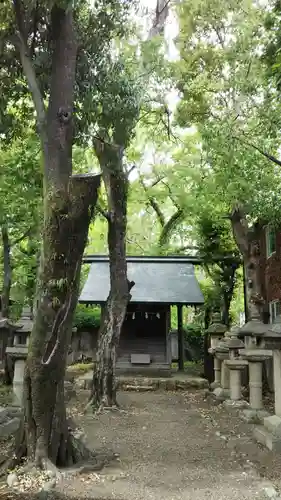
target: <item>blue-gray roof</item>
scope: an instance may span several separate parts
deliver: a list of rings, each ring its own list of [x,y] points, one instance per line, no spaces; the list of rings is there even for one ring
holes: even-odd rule
[[[202,304],[204,299],[194,272],[194,266],[187,257],[127,257],[128,275],[128,280],[136,282],[131,291],[132,298],[130,302],[135,303],[189,304],[191,305]],[[110,280],[109,277],[109,264],[108,257],[100,256],[85,258],[83,262],[91,262],[90,270],[79,300],[80,303],[88,303],[97,304],[105,302],[109,293]]]

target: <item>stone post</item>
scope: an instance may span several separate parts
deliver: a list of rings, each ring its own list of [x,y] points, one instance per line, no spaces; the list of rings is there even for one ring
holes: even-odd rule
[[[244,407],[248,405],[242,398],[241,379],[241,374],[242,372],[248,364],[247,361],[243,360],[239,357],[239,349],[243,349],[244,345],[242,341],[237,338],[237,336],[234,336],[226,342],[226,344],[229,350],[229,360],[224,361],[230,372],[230,398],[224,402],[227,408],[240,408]]]
[[[13,384],[14,400],[15,404],[18,404],[19,406],[23,406],[23,385],[24,377],[25,363],[25,359],[17,359],[15,360],[14,373]]]
[[[249,384],[250,394],[249,399],[250,407],[254,410],[263,410],[262,385],[262,362],[256,362],[249,359]]]
[[[239,370],[232,369],[230,373],[230,399],[235,402],[241,400],[241,374]]]
[[[249,397],[250,409],[244,411],[242,415],[243,419],[250,423],[258,423],[262,421],[269,414],[264,409],[262,391],[262,373],[263,361],[270,358],[270,352],[260,349],[255,349],[249,350],[245,349],[241,356],[248,361],[249,367]]]
[[[221,321],[221,317],[220,313],[214,313],[212,323],[208,329],[207,332],[210,339],[210,347],[208,351],[214,358],[214,380],[211,384],[211,389],[215,389],[221,385],[221,360],[218,359],[216,355],[216,348],[223,337],[226,331],[226,326]]]
[[[7,347],[6,352],[14,361],[14,376],[13,381],[14,403],[17,406],[23,406],[23,391],[24,377],[25,363],[27,356],[28,350],[29,336],[31,332],[33,324],[30,313],[24,308],[18,329],[15,331],[13,345],[12,347]]]
[[[212,323],[208,329],[207,332],[210,338],[210,347],[208,351],[210,354],[214,356],[214,381],[210,384],[211,389],[215,389],[221,386],[221,360],[217,358],[216,353],[216,349],[220,341],[223,337],[227,329],[226,325],[221,323],[221,317],[220,313],[214,313]]]
[[[229,381],[230,383],[229,374],[229,370],[225,362],[229,356],[229,351],[225,344],[227,343],[223,339],[219,344],[215,350],[215,355],[221,362],[221,386],[214,389],[213,393],[218,399],[223,401],[229,397]]]
[[[273,361],[274,379],[275,405],[275,415],[267,416],[263,419],[263,426],[256,427],[254,431],[254,436],[256,440],[266,446],[271,450],[281,453],[281,377],[281,325],[279,320],[274,325],[270,325],[263,339],[263,346],[268,349],[272,350]]]
[[[281,350],[278,350],[274,349],[273,352],[273,361],[274,383],[275,405],[275,415],[276,415],[281,418]],[[281,338],[280,341],[281,343]]]
[[[230,389],[230,374],[228,366],[226,364],[226,360],[224,360],[222,361],[221,378],[221,387],[227,391]]]
[[[214,354],[214,381],[211,385],[211,388],[215,388],[220,387],[221,383],[221,362]]]
[[[263,348],[263,339],[268,327],[260,319],[257,310],[254,317],[240,329],[239,335],[245,337],[245,349],[239,351],[242,359],[247,360],[249,365],[249,397],[250,409],[244,410],[241,415],[244,420],[253,423],[258,423],[269,414],[263,410],[262,385],[262,370],[263,362],[271,356],[271,353]]]

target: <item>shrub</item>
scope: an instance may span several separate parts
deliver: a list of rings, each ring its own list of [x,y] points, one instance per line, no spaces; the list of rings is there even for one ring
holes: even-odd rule
[[[204,358],[204,331],[200,324],[193,323],[185,326],[184,330],[186,343],[187,343],[190,349],[190,352],[194,361],[200,360]]]
[[[78,304],[76,309],[74,321],[74,326],[79,330],[83,330],[95,328],[99,328],[101,320],[101,307],[87,307],[82,304]]]

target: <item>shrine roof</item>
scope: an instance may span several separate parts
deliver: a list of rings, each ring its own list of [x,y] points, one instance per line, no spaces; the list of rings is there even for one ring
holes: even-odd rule
[[[200,263],[200,260],[195,257],[170,256],[166,257],[152,256],[127,256],[128,280],[136,282],[131,291],[131,303],[140,303],[171,304],[169,305],[177,304],[196,305],[203,304],[204,300],[199,284],[195,275],[194,265]],[[98,255],[84,257],[83,262],[90,264],[90,268],[88,276],[79,299],[79,303],[94,304],[101,304],[105,303],[108,295],[110,286],[109,267],[109,260],[108,256]]]

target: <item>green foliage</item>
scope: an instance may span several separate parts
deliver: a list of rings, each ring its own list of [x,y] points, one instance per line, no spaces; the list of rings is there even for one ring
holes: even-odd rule
[[[229,311],[236,283],[236,272],[241,263],[241,258],[236,245],[233,239],[230,221],[223,217],[215,218],[211,215],[203,212],[197,220],[198,248],[199,253],[202,258],[206,272],[213,282],[214,287],[207,301],[210,311],[214,309],[221,309],[223,313],[223,319],[228,325],[230,321]]]
[[[234,297],[230,309],[236,318],[241,308],[241,272],[232,275],[232,262],[239,263],[238,253],[232,235],[228,214],[238,201],[243,206],[251,222],[259,218],[280,222],[281,192],[280,167],[270,161],[256,149],[278,156],[281,126],[280,81],[280,1],[272,11],[248,0],[212,1],[184,0],[175,4],[180,30],[176,42],[179,53],[178,61],[168,62],[162,37],[143,42],[135,22],[131,18],[131,1],[99,0],[90,7],[86,1],[75,3],[74,12],[79,44],[75,90],[75,144],[73,150],[74,171],[97,171],[99,167],[92,146],[92,138],[104,132],[114,141],[126,147],[126,167],[136,166],[129,179],[127,250],[132,254],[198,253],[203,257],[205,278],[201,282],[207,308],[220,308],[222,295],[228,293],[234,284]],[[41,193],[41,175],[39,145],[32,133],[34,126],[33,107],[15,49],[11,44],[4,42],[0,57],[1,68],[6,68],[4,77],[0,79],[1,191],[0,215],[4,221],[8,221],[11,240],[15,240],[37,216]],[[14,293],[33,288],[39,239],[37,234],[35,248],[28,250],[29,240],[13,249]],[[50,57],[49,31],[50,5],[39,1],[46,24],[37,28],[40,35],[33,59],[39,84],[46,99],[49,91]],[[88,253],[107,253],[107,220],[97,213],[89,234]],[[5,1],[0,16],[1,28],[4,32],[14,27],[10,4]],[[175,114],[167,104],[167,94],[174,85],[178,88],[180,99]],[[101,191],[100,204],[106,207],[104,191]],[[213,264],[214,255],[223,257]],[[172,312],[172,324],[176,320]]]
[[[196,323],[187,324],[184,329],[185,340],[187,341],[189,347],[193,355],[193,361],[198,361],[203,359],[204,355],[204,329],[200,324]]]
[[[182,96],[177,111],[177,121],[181,126],[196,125],[201,137],[201,169],[202,175],[198,185],[202,207],[212,213],[228,213],[232,206],[239,201],[253,219],[269,213],[272,218],[280,206],[280,179],[276,167],[257,150],[255,145],[262,151],[277,154],[277,149],[280,126],[280,103],[267,78],[267,68],[257,49],[268,41],[264,26],[266,11],[245,0],[237,2],[226,2],[219,0],[211,2],[184,1],[179,3],[178,10],[180,25],[180,34],[178,38],[178,47],[180,51],[180,60],[174,64],[175,80]]]
[[[84,330],[96,328],[99,328],[101,319],[101,309],[98,307],[87,307],[81,304],[78,304],[76,309],[74,321],[74,326],[79,330]]]

